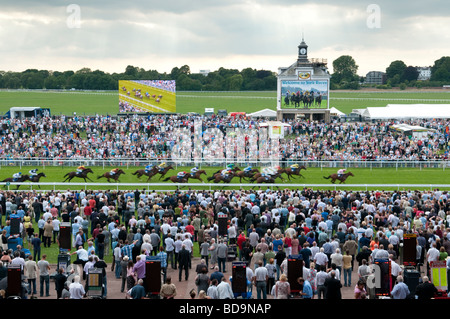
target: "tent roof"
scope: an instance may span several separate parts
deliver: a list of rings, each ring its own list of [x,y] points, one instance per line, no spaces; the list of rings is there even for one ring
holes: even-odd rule
[[[346,114],[342,112],[334,107],[331,107],[330,109],[330,113],[334,115],[334,114],[340,116],[342,116]]]
[[[400,124],[396,124],[392,125],[392,128],[402,131],[435,131],[435,130],[420,126],[416,125],[410,125],[402,123]]]
[[[371,119],[389,119],[412,118],[421,118],[425,119],[440,118],[450,118],[450,104],[389,104],[385,107],[367,107],[362,114],[362,115]]]
[[[278,126],[290,127],[292,126],[286,123],[284,123],[280,121],[268,121],[264,123],[259,123],[260,128],[261,127],[276,126]]]
[[[255,117],[276,117],[277,113],[275,110],[270,109],[266,108],[266,109],[261,110],[251,113],[248,114],[248,116]]]

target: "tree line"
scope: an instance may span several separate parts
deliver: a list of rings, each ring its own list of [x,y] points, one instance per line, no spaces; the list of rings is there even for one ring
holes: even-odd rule
[[[123,73],[109,73],[99,70],[92,70],[88,68],[83,68],[77,71],[53,71],[33,69],[28,69],[22,72],[0,71],[0,88],[7,89],[64,89],[91,90],[118,90],[118,80],[176,80],[177,91],[225,91],[254,90],[258,91],[269,90],[276,90],[277,86],[277,80],[276,73],[268,70],[258,70],[250,68],[246,68],[240,71],[236,69],[227,69],[222,67],[207,74],[192,73],[188,65],[173,68],[170,73],[165,72],[161,73],[155,70],[148,70],[130,65],[128,65]]]
[[[193,73],[188,65],[172,68],[170,73],[161,73],[155,70],[147,70],[129,64],[122,73],[109,73],[99,70],[92,70],[88,68],[83,68],[77,71],[55,71],[32,69],[28,69],[22,72],[0,71],[0,89],[64,89],[91,90],[118,90],[118,80],[176,80],[177,91],[273,91],[277,89],[277,73],[267,70],[258,70],[251,68],[246,68],[240,71],[235,69],[220,68],[207,74]],[[406,65],[402,60],[393,61],[386,69],[386,83],[382,88],[388,88],[396,86],[405,87],[437,87],[446,84],[450,84],[450,56],[444,56],[434,62],[430,79],[423,81],[417,80],[419,74],[415,67]],[[343,55],[333,61],[333,71],[330,84],[331,89],[358,89],[365,86],[364,77],[357,75],[358,67],[354,58],[348,55]]]
[[[386,77],[386,83],[379,88],[386,88],[399,87],[403,89],[407,87],[415,87],[419,88],[426,87],[440,87],[446,84],[450,84],[450,56],[444,56],[434,62],[434,64],[431,68],[431,77],[427,80],[418,80],[419,73],[416,67],[412,66],[407,66],[403,60],[396,60],[391,62],[385,71]],[[348,55],[343,55],[333,61],[333,72],[330,85],[331,89],[359,89],[360,87],[369,86],[364,83],[366,78],[357,75],[358,66],[354,58]]]

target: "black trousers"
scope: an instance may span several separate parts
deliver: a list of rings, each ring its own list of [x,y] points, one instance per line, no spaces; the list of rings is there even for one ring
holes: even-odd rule
[[[185,274],[185,280],[188,280],[189,274],[189,265],[186,263],[182,263],[184,264],[179,264],[179,281],[183,280],[182,279],[182,274],[184,268]]]

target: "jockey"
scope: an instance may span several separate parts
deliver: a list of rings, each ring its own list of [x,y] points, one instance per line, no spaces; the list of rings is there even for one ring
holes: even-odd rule
[[[267,167],[262,169],[262,176],[272,176],[276,174],[278,169],[278,167]]]
[[[297,170],[299,167],[299,165],[298,164],[294,164],[289,167],[293,170]]]
[[[230,173],[231,169],[229,167],[225,168],[225,169],[221,171],[221,175],[224,177],[228,175]]]
[[[248,167],[244,168],[244,172],[249,172],[253,169],[252,168],[251,166],[246,166]]]
[[[16,180],[20,178],[21,178],[22,174],[23,173],[19,172],[14,174],[13,175],[14,180]]]
[[[236,164],[231,163],[232,164],[228,164],[226,167],[230,170],[234,169],[235,165]]]
[[[82,165],[78,167],[76,171],[77,173],[78,174],[82,172],[84,169],[85,171],[85,167],[86,166]]]
[[[181,171],[183,172],[179,172],[177,175],[177,178],[181,179],[184,178],[187,173],[186,171]]]
[[[118,168],[115,168],[111,170],[110,173],[111,176],[116,174],[119,170]]]
[[[337,171],[338,177],[342,177],[346,170],[347,169],[340,169]]]
[[[152,170],[153,166],[153,164],[147,164],[149,165],[145,166],[145,172],[148,173]]]
[[[199,170],[198,167],[195,167],[191,169],[191,173],[194,174]]]
[[[157,166],[162,169],[166,168],[167,165],[166,162],[163,162]]]
[[[37,176],[37,173],[38,169],[37,168],[35,169],[31,169],[29,172],[29,174],[32,176],[30,177]]]

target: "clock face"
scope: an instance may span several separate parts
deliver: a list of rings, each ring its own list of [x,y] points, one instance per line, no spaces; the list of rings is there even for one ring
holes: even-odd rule
[[[300,49],[300,53],[303,55],[307,54],[306,53],[306,49],[305,48],[301,48],[303,49]]]

